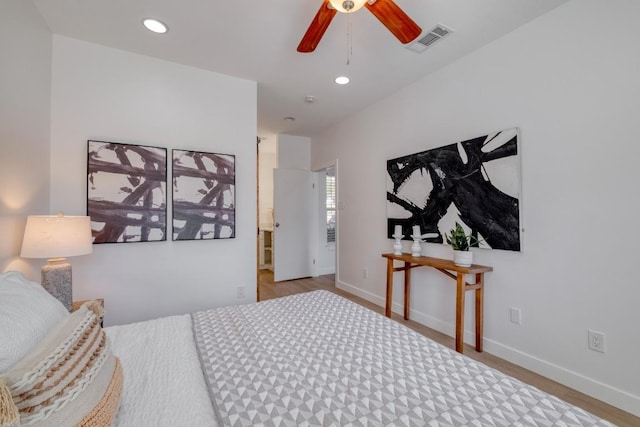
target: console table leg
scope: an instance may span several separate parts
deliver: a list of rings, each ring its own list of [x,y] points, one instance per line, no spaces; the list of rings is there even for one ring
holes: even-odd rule
[[[393,259],[389,258],[387,260],[387,280],[386,301],[385,314],[387,317],[391,317],[392,296],[393,284]]]
[[[456,342],[455,346],[457,352],[463,353],[464,337],[464,320],[465,298],[465,274],[457,272],[456,289],[456,336],[455,338]]]
[[[404,265],[405,268],[404,273],[404,319],[409,321],[410,303],[410,298],[411,276],[410,262],[405,262]]]
[[[481,352],[483,351],[483,297],[484,277],[484,273],[476,273],[476,284],[480,286],[475,290],[475,315],[476,337],[476,351]]]

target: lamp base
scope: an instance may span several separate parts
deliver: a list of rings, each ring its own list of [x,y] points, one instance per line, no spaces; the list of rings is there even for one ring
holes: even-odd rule
[[[49,259],[47,264],[43,265],[41,270],[42,286],[46,290],[57,299],[70,311],[72,310],[72,272],[70,263],[64,258],[56,258],[54,259]]]

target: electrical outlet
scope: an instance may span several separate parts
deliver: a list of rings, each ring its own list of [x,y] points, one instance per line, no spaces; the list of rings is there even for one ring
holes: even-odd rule
[[[363,268],[363,278],[366,279],[368,278],[368,270],[367,268]]]
[[[598,352],[605,353],[605,335],[604,333],[592,330],[588,330],[588,345],[589,349]]]
[[[243,286],[238,286],[236,290],[237,290],[237,299],[244,299],[246,295],[245,294],[245,287]]]
[[[510,318],[511,322],[517,324],[521,324],[521,310],[517,308],[511,308],[510,311]]]

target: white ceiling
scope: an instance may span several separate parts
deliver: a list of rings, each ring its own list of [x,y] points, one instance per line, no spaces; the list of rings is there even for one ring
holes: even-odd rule
[[[365,8],[351,15],[337,14],[315,52],[304,54],[296,52],[296,47],[321,4],[319,0],[32,0],[54,33],[255,81],[258,85],[258,136],[280,133],[312,136],[342,119],[549,11],[568,0],[394,0],[426,33],[438,23],[453,28],[454,33],[420,54],[408,50]],[[170,29],[165,35],[152,34],[141,26],[144,17],[154,17],[166,23]],[[347,66],[347,27],[351,20],[352,56]],[[334,78],[339,75],[348,75],[352,82],[345,86],[335,85]],[[311,95],[317,99],[313,104],[305,103],[305,97]],[[296,117],[294,122],[283,121],[286,116]]]

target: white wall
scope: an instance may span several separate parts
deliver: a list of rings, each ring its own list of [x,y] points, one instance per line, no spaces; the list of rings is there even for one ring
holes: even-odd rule
[[[310,166],[311,138],[284,134],[277,134],[277,168],[286,168],[310,170]]]
[[[234,154],[236,162],[236,239],[172,242],[170,237],[171,209],[168,209],[168,241],[140,243],[94,245],[94,254],[70,259],[74,269],[74,298],[105,297],[106,325],[129,322],[212,307],[254,301],[256,293],[256,83],[60,36],[54,34],[53,45],[51,139],[51,210],[81,215],[86,212],[86,155],[88,139],[166,147],[171,148]],[[237,286],[245,286],[246,299],[236,299]],[[171,184],[166,198],[171,202]]]
[[[638,333],[640,290],[637,279],[637,217],[640,207],[637,185],[640,180],[640,128],[636,122],[640,107],[639,2],[625,1],[574,0],[352,117],[312,141],[312,166],[338,158],[340,163],[339,195],[341,199],[338,279],[341,286],[380,304],[384,303],[385,263],[379,254],[392,250],[392,241],[386,239],[385,160],[516,126],[521,128],[522,153],[524,252],[518,252],[475,250],[475,262],[494,266],[495,271],[487,275],[485,301],[485,349],[640,416],[640,337]],[[413,273],[412,318],[452,335],[454,321],[454,287],[449,279],[435,271],[416,269]],[[606,354],[587,350],[587,332],[589,328],[606,333]],[[450,248],[429,243],[422,253],[450,258]],[[394,297],[396,312],[401,310],[401,277],[397,273]],[[522,309],[522,325],[509,323],[509,307]],[[473,331],[473,304],[468,304],[466,331]],[[370,268],[369,279],[362,279],[362,268]]]
[[[32,280],[40,281],[39,263],[19,258],[23,234],[27,214],[49,214],[49,138],[52,34],[31,2],[20,0],[3,0],[0,4],[0,123],[0,271],[13,270],[21,271]]]

